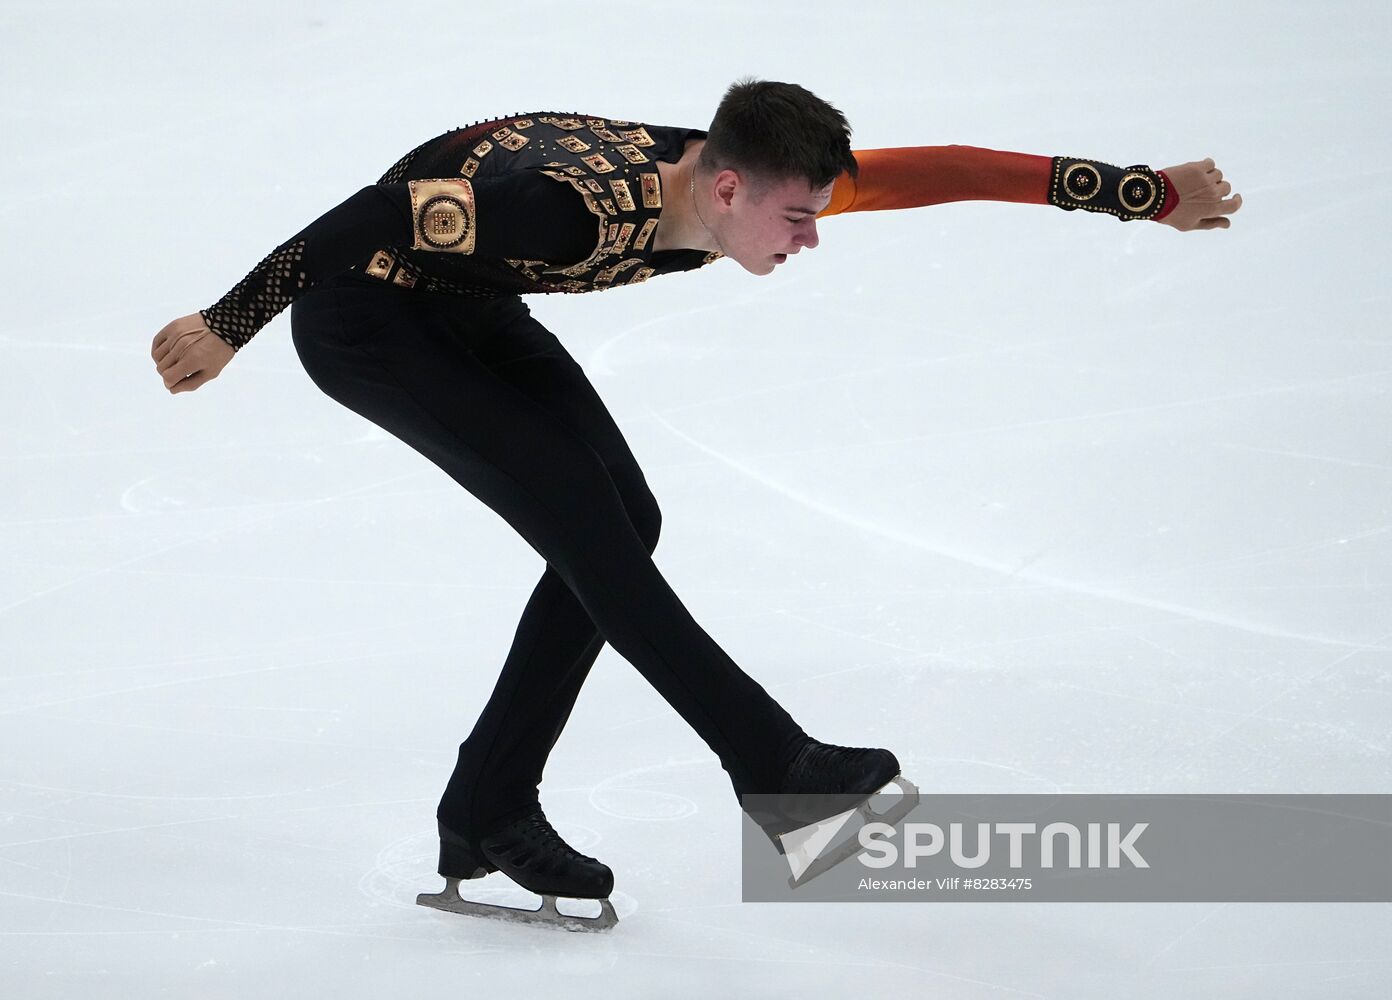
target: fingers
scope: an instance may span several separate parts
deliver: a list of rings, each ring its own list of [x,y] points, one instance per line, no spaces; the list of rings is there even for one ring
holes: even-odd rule
[[[177,344],[178,335],[162,333],[156,337],[156,345],[152,350],[152,357],[157,364],[166,360]]]
[[[180,391],[177,387],[190,376],[195,374],[195,370],[191,367],[175,366],[161,372],[165,386],[172,392]]]
[[[164,374],[164,382],[167,389],[172,393],[191,390],[203,384],[211,379],[216,374],[193,362],[187,365],[176,366]]]
[[[152,341],[151,355],[167,389],[172,393],[194,390],[216,376],[226,362],[227,349],[209,328],[200,312],[171,321],[164,326]]]
[[[176,351],[171,344],[166,351],[163,357],[157,364],[157,373],[164,375],[172,368],[178,365],[182,361],[183,351]]]
[[[157,372],[163,377],[166,388],[177,391],[174,387],[202,370],[202,365],[198,358],[190,357],[192,344],[200,338],[195,330],[181,335],[170,343],[166,355],[157,366]]]
[[[176,335],[172,328],[175,324],[171,323],[166,325],[155,337],[152,343],[151,357],[157,362],[161,361],[169,351]]]
[[[170,368],[179,364],[187,351],[201,336],[202,331],[187,331],[174,338],[168,340],[163,358],[157,363],[157,371],[163,374]]]
[[[1241,207],[1242,201],[1242,196],[1238,194],[1229,199],[1221,201],[1213,207],[1212,211],[1224,214],[1230,214],[1237,211]]]
[[[152,344],[152,358],[157,361],[166,353],[176,338],[187,328],[183,326],[183,319],[179,318],[166,323],[156,335]]]
[[[192,333],[196,334],[211,333],[200,312],[170,321],[157,333],[152,343],[151,356],[157,363],[163,360],[171,349],[186,335]]]
[[[1240,194],[1220,202],[1208,210],[1220,214],[1216,216],[1207,216],[1200,220],[1196,228],[1201,229],[1226,229],[1231,227],[1231,220],[1220,216],[1235,212],[1241,207],[1242,201]]]
[[[177,381],[170,389],[171,393],[176,393],[194,390],[209,381],[213,377],[206,372],[199,372]]]

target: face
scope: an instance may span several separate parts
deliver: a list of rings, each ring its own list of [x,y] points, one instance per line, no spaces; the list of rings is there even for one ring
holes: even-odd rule
[[[752,274],[766,275],[805,247],[814,248],[819,244],[815,216],[830,203],[834,183],[813,191],[805,178],[791,178],[767,183],[762,197],[733,170],[725,170],[716,180],[718,217],[714,229],[726,256],[734,259]]]

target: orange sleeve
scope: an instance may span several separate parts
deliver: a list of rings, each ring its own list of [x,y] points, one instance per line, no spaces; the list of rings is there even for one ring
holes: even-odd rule
[[[817,218],[848,212],[910,208],[963,200],[987,200],[1048,205],[1053,157],[959,145],[901,147],[852,151],[858,166],[857,179],[843,171],[834,184],[831,201]],[[1157,220],[1167,215],[1178,201],[1172,182],[1166,184],[1169,194],[1164,209],[1156,216]]]
[[[958,145],[901,147],[853,151],[858,167],[858,179],[843,172],[834,184],[831,202],[818,218],[845,212],[909,208],[963,200],[988,200],[1047,204],[1052,157]]]

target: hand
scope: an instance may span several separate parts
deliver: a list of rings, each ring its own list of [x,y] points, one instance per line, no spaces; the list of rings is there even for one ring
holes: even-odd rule
[[[1164,169],[1179,195],[1180,202],[1170,214],[1157,221],[1183,231],[1202,229],[1230,228],[1231,220],[1220,217],[1237,211],[1242,205],[1241,194],[1223,200],[1231,191],[1231,186],[1216,167],[1213,158],[1195,161]]]
[[[151,354],[166,387],[173,393],[196,389],[218,375],[235,354],[234,349],[209,329],[199,312],[173,320],[163,327],[153,340]]]

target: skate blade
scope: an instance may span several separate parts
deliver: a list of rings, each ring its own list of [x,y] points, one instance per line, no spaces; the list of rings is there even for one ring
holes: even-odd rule
[[[600,913],[593,918],[561,913],[557,908],[557,896],[543,894],[541,906],[534,909],[476,902],[462,898],[458,893],[459,878],[446,877],[446,889],[438,894],[420,893],[417,897],[416,904],[448,912],[494,919],[515,923],[547,926],[578,932],[596,932],[610,929],[617,924],[618,918],[609,899],[599,899]]]
[[[873,817],[878,821],[892,821],[881,817],[895,816],[900,819],[906,813],[899,809],[892,809],[883,814],[868,809],[870,801],[877,795],[884,793],[891,785],[897,785],[909,800],[909,809],[918,802],[918,788],[901,775],[896,776],[879,788],[831,816],[782,833],[768,835],[778,853],[785,855],[804,849],[809,841],[821,831],[841,827],[853,814],[862,813]]]
[[[861,853],[866,849],[859,843],[858,830],[869,822],[881,822],[893,826],[906,817],[919,802],[919,790],[900,774],[868,798],[850,813],[861,818],[856,835],[847,838],[832,848],[823,850],[826,839],[817,836],[830,821],[824,821],[784,834],[778,838],[778,845],[789,865],[790,871],[788,882],[790,888],[796,889],[848,859]],[[871,799],[891,786],[896,785],[902,793],[896,803],[881,813],[871,808]],[[830,836],[852,819],[851,815],[835,824]]]

